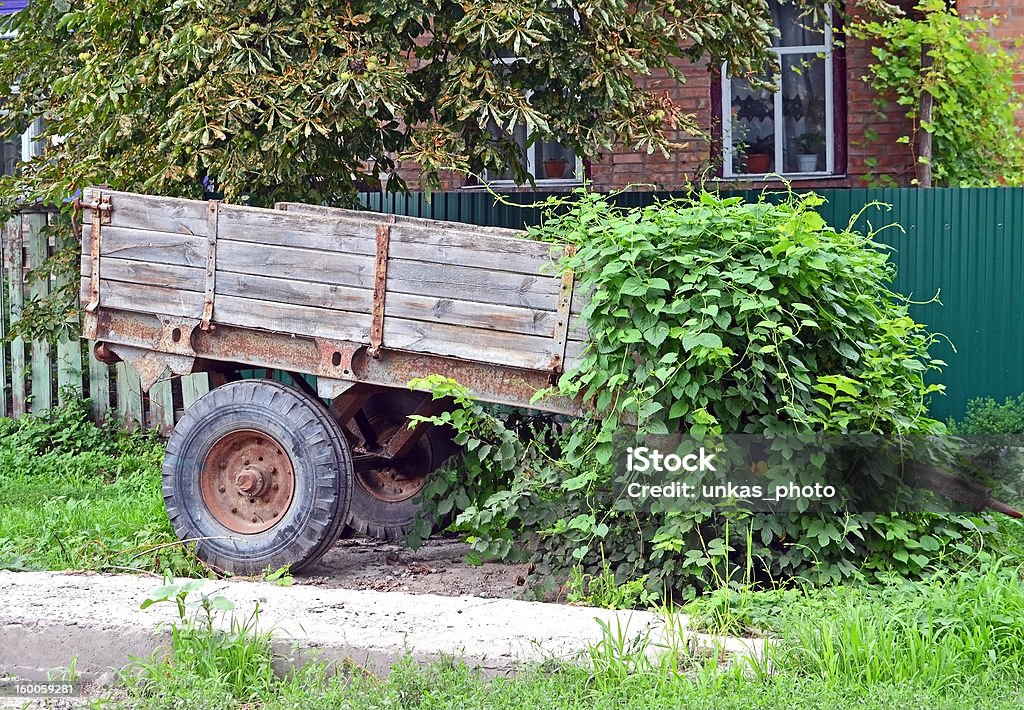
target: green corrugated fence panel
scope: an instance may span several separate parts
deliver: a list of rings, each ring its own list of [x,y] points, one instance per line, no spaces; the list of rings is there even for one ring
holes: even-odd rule
[[[891,259],[897,268],[894,290],[912,299],[911,314],[943,337],[931,351],[948,364],[937,380],[946,386],[946,394],[933,397],[930,408],[934,417],[961,416],[969,399],[985,396],[1001,399],[1024,391],[1024,188],[946,188],[926,190],[910,189],[850,189],[816,190],[826,201],[819,212],[835,228],[845,227],[854,215],[861,213],[855,227],[863,233],[897,223],[900,227],[878,231],[876,241],[892,248]],[[469,190],[459,193],[435,193],[429,201],[421,193],[404,196],[368,196],[367,204],[374,210],[519,229],[540,222],[540,209],[497,204],[493,195]],[[644,206],[673,195],[669,193],[627,192],[614,197],[622,206]],[[550,193],[533,192],[504,194],[502,200],[525,206],[543,201]],[[748,200],[757,200],[761,191],[732,191]],[[887,203],[891,208],[868,205],[874,202]]]

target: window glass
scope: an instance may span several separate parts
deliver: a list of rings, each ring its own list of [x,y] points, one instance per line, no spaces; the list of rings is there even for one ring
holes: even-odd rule
[[[731,81],[732,97],[732,142],[734,161],[734,171],[742,173],[767,173],[776,171],[775,160],[775,141],[774,100],[773,93],[763,88],[756,88],[744,79],[735,79]]]
[[[822,20],[811,14],[801,14],[803,10],[792,5],[771,1],[770,4],[774,25],[779,31],[779,36],[773,38],[773,47],[823,46],[826,40]]]
[[[825,94],[824,59],[814,54],[783,55],[781,78],[783,123],[784,131],[784,172],[814,172],[825,169]]]

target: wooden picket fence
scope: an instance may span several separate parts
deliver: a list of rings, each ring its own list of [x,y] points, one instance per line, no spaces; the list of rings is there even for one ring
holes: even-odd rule
[[[53,288],[59,287],[58,276],[29,282],[28,273],[43,266],[59,246],[43,230],[56,213],[41,209],[27,209],[5,224],[0,232],[0,383],[0,416],[16,417],[28,413],[37,414],[61,404],[67,396],[89,397],[93,415],[98,422],[117,416],[129,429],[140,425],[167,433],[188,407],[209,390],[208,376],[203,374],[161,379],[148,393],[142,391],[138,374],[127,362],[110,366],[96,360],[87,342],[78,339],[60,338],[55,346],[41,341],[25,342],[21,337],[8,341],[7,334],[21,316],[26,303],[44,296]]]

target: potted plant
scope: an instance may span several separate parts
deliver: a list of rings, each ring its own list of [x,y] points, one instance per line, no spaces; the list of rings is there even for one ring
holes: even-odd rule
[[[768,134],[768,135],[760,137],[750,143],[745,152],[745,173],[758,174],[767,173],[771,170],[774,150],[774,134]]]
[[[796,161],[798,172],[815,172],[818,168],[819,153],[825,141],[825,137],[823,133],[819,131],[811,131],[796,136],[793,141],[797,149]]]
[[[564,177],[565,171],[568,161],[563,157],[545,159],[543,163],[546,177],[550,179],[560,179]]]

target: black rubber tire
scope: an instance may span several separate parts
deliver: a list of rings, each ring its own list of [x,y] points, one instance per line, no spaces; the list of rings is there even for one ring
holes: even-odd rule
[[[195,403],[176,426],[168,442],[163,467],[163,493],[167,512],[176,534],[183,540],[194,540],[197,557],[217,571],[250,576],[287,565],[296,573],[313,564],[334,544],[349,513],[353,481],[353,467],[348,443],[323,403],[293,387],[269,380],[239,380],[216,388]],[[281,513],[280,521],[267,530],[249,535],[232,531],[217,520],[204,501],[200,487],[200,473],[204,459],[218,440],[237,430],[252,430],[264,433],[278,441],[290,459],[294,470],[294,491],[289,507]]]
[[[398,502],[385,501],[371,495],[355,475],[353,486],[352,502],[348,521],[349,533],[356,533],[380,540],[397,541],[411,528],[417,513],[423,508],[420,495]],[[370,422],[380,417],[399,415],[404,417],[414,412],[429,395],[406,390],[393,390],[373,395],[361,409]],[[452,441],[452,436],[447,427],[431,426],[424,434],[430,454],[428,470],[434,471],[459,449]],[[441,520],[432,525],[435,531],[446,526],[448,522]]]

